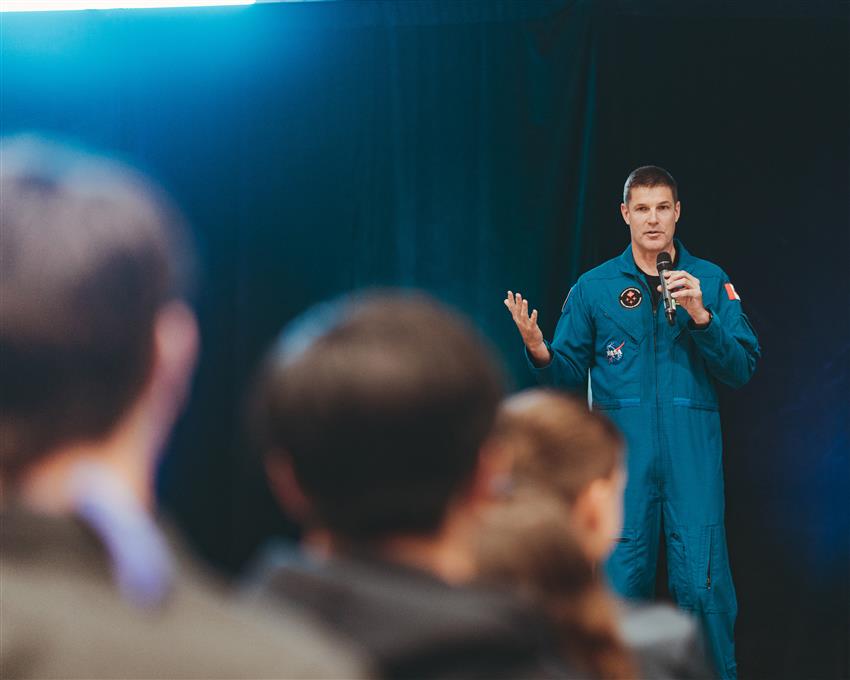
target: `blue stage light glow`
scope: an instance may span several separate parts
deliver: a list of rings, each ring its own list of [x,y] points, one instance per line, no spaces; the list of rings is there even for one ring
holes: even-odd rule
[[[218,6],[245,5],[254,4],[257,0],[91,0],[1,0],[0,5],[0,12],[22,12],[88,10],[139,9]]]

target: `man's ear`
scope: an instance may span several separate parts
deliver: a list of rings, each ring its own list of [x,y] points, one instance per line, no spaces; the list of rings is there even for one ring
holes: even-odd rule
[[[188,396],[197,359],[199,346],[199,331],[194,313],[184,302],[174,301],[166,305],[158,312],[153,329],[153,360],[148,385],[144,396],[150,409],[150,421],[158,431],[157,435],[162,443],[167,438],[174,423],[184,406]]]
[[[514,461],[511,449],[496,439],[489,439],[479,448],[478,463],[472,480],[470,491],[470,498],[475,502],[487,502],[503,498],[506,490],[510,485]]]
[[[620,207],[621,215],[624,221],[628,225],[629,223],[629,211],[627,206],[625,203],[621,203]]]
[[[297,480],[290,456],[285,451],[275,450],[264,456],[264,465],[271,490],[282,509],[297,522],[301,524],[308,522],[312,514],[312,505]]]
[[[599,478],[593,480],[577,497],[574,504],[574,516],[583,529],[592,533],[598,531],[602,523],[604,509],[609,491],[607,479]]]
[[[591,535],[600,536],[607,540],[613,539],[612,532],[616,534],[621,530],[622,512],[621,501],[624,476],[620,473],[609,478],[601,477],[593,480],[576,498],[573,508],[573,512],[576,522],[582,530],[587,532]]]
[[[575,526],[582,533],[586,549],[593,560],[600,560],[606,558],[613,546],[613,540],[622,532],[622,496],[625,483],[625,473],[619,470],[607,478],[599,478],[592,481],[577,497],[572,507]]]

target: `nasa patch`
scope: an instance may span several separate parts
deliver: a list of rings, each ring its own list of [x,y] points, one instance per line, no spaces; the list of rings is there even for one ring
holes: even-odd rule
[[[606,348],[606,354],[609,364],[617,363],[623,359],[623,348],[625,344],[625,340],[618,345],[614,343],[609,343]]]
[[[619,297],[620,304],[625,308],[632,309],[638,306],[642,300],[642,293],[638,288],[630,287],[622,291]]]

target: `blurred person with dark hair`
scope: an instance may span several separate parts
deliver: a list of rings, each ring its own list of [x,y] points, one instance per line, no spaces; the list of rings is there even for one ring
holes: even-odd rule
[[[605,415],[589,410],[584,402],[554,390],[533,388],[505,400],[496,422],[495,437],[508,461],[510,485],[505,507],[489,524],[496,535],[502,526],[513,535],[516,549],[511,553],[504,545],[499,552],[490,547],[483,555],[483,569],[511,577],[514,582],[532,589],[557,619],[563,622],[568,645],[577,646],[576,640],[591,639],[574,653],[576,661],[587,659],[586,667],[605,671],[596,677],[620,677],[627,668],[619,643],[631,650],[641,678],[706,678],[712,676],[698,622],[688,614],[662,604],[637,603],[617,599],[612,615],[617,629],[611,636],[609,615],[610,607],[604,575],[598,573],[596,587],[589,585],[587,572],[606,560],[621,534],[623,514],[623,489],[625,484],[624,443],[622,435]],[[548,498],[535,520],[536,497]],[[599,603],[595,619],[588,602]],[[559,580],[557,562],[562,563],[563,581]],[[576,545],[585,559],[576,560]],[[558,514],[562,536],[558,537]]]
[[[258,411],[270,482],[283,506],[304,523],[312,555],[287,553],[269,557],[258,575],[258,596],[293,600],[319,616],[368,651],[383,677],[460,678],[569,677],[569,669],[557,652],[548,622],[507,593],[482,589],[470,583],[475,575],[474,541],[480,508],[488,502],[499,465],[488,441],[502,392],[502,377],[487,348],[464,320],[423,296],[386,293],[353,298],[313,309],[286,331],[270,356],[261,383]]]
[[[145,179],[117,163],[26,137],[3,141],[0,150],[0,377],[0,474],[2,478],[2,625],[0,629],[0,673],[4,677],[195,677],[338,677],[362,672],[355,657],[301,615],[230,606],[215,586],[181,560],[154,519],[153,479],[157,460],[186,397],[196,358],[199,331],[186,298],[192,255],[179,215]]]
[[[627,598],[650,599],[654,598],[659,549],[666,549],[668,591],[681,609],[695,612],[702,622],[718,671],[723,678],[735,678],[734,626],[737,615],[737,602],[728,555],[724,518],[725,508],[718,384],[739,388],[752,378],[761,351],[731,279],[718,265],[690,254],[675,236],[681,211],[677,182],[667,170],[653,165],[639,167],[629,174],[623,189],[620,213],[629,230],[630,243],[623,253],[581,275],[567,295],[551,344],[546,341],[537,322],[537,313],[520,294],[509,291],[504,301],[522,337],[529,366],[539,382],[590,395],[594,410],[604,410],[625,434],[630,449],[622,538],[605,565],[614,590]]]

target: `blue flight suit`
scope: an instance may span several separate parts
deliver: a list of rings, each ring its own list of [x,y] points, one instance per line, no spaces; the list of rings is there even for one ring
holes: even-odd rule
[[[654,314],[646,278],[635,264],[630,245],[623,254],[582,275],[568,294],[550,349],[553,361],[540,369],[529,363],[539,381],[576,391],[586,386],[589,371],[592,408],[605,411],[624,433],[628,446],[623,532],[606,568],[614,589],[626,597],[649,598],[653,597],[662,513],[666,545],[670,592],[680,607],[692,611],[700,617],[719,673],[725,678],[736,678],[733,630],[738,607],[728,561],[724,521],[724,494],[721,431],[715,382],[739,388],[752,377],[760,352],[758,340],[725,273],[718,266],[690,255],[677,240],[678,268],[699,278],[704,305],[713,315],[708,327],[697,329],[681,306],[676,312],[675,325],[669,325],[662,310]]]

